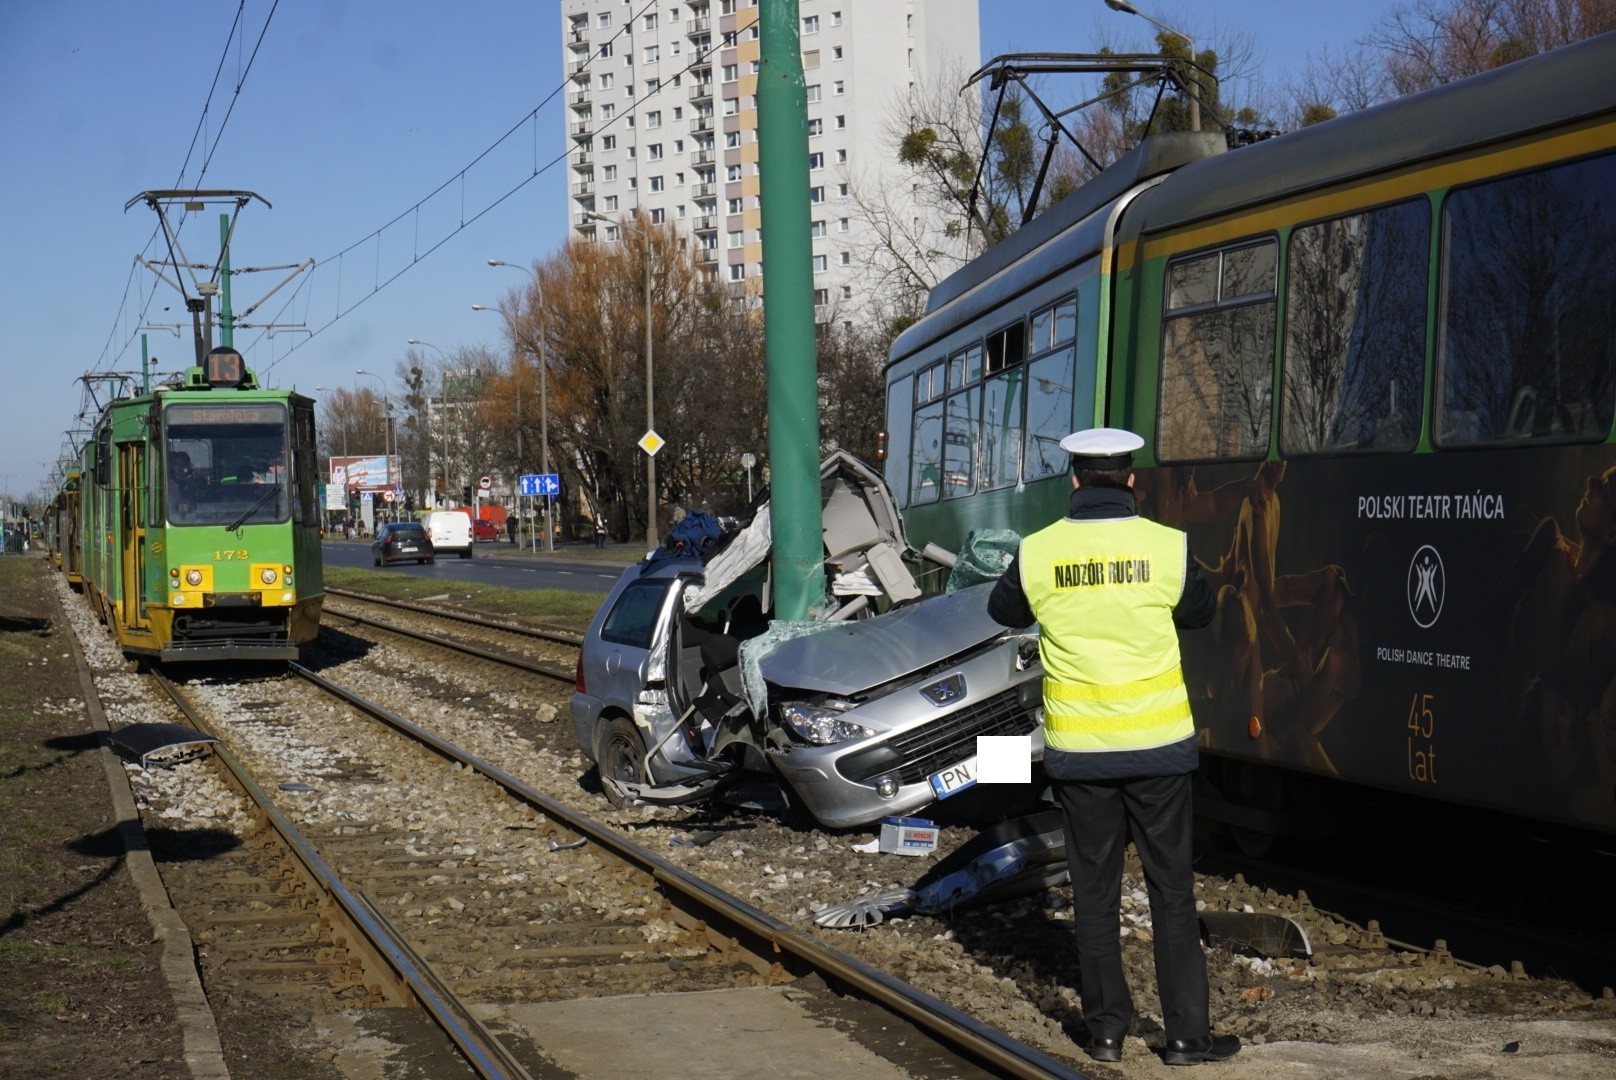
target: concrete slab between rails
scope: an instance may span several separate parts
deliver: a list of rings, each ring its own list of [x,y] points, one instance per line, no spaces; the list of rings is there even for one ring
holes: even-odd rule
[[[908,1080],[909,1072],[882,1059],[840,1031],[832,1029],[793,1001],[788,990],[779,987],[735,989],[660,995],[638,995],[478,1008],[483,1021],[526,1037],[560,1069],[582,1080],[666,1080],[674,1076],[699,1076],[707,1080],[824,1080],[827,1076],[855,1080]]]
[[[1550,1021],[1503,1020],[1469,1021],[1489,1026],[1487,1038],[1458,1033],[1430,1038],[1418,1049],[1411,1049],[1409,1038],[1334,1044],[1288,1041],[1244,1046],[1238,1056],[1221,1069],[1233,1068],[1241,1080],[1331,1080],[1342,1077],[1383,1078],[1464,1078],[1468,1080],[1534,1080],[1551,1076],[1561,1080],[1604,1080],[1611,1075],[1609,1062],[1616,1049],[1616,1022],[1604,1020]],[[1124,1063],[1158,1066],[1139,1075],[1175,1075],[1179,1072],[1151,1060],[1155,1055],[1132,1038],[1124,1049]],[[1400,1021],[1390,1018],[1382,1026],[1391,1037]]]
[[[173,906],[156,868],[123,763],[106,742],[111,730],[99,702],[93,677],[74,633],[68,634],[88,719],[103,738],[99,752],[107,779],[120,839],[125,850],[125,862],[153,931],[154,939],[162,942],[161,970],[173,996],[186,1063],[193,1080],[230,1080],[213,1013],[203,990],[194,958],[194,944],[187,926]],[[71,625],[63,613],[63,625]]]

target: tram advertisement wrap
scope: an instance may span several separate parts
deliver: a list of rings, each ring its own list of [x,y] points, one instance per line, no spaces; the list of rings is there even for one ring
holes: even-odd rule
[[[1185,662],[1203,745],[1213,751],[1610,830],[1616,827],[1616,453],[1607,446],[1564,447],[1163,468],[1140,471],[1141,508],[1148,516],[1186,529],[1220,604],[1211,632],[1184,635]]]

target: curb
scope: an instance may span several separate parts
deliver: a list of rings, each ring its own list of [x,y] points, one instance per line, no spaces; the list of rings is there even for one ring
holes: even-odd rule
[[[173,906],[154,862],[128,779],[121,762],[106,743],[110,730],[90,671],[71,623],[62,615],[78,675],[86,713],[101,738],[99,748],[128,869],[153,930],[153,937],[164,945],[160,965],[173,997],[181,1030],[185,1061],[195,1080],[229,1080],[230,1075],[211,1008],[203,990],[194,958],[194,944],[185,922]],[[55,594],[59,611],[62,601],[60,594]]]

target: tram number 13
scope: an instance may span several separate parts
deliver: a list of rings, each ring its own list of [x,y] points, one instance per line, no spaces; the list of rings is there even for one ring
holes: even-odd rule
[[[1427,693],[1415,693],[1411,701],[1406,726],[1408,731],[1407,744],[1407,765],[1409,778],[1420,783],[1436,784],[1434,733],[1435,719],[1433,706],[1435,695]]]

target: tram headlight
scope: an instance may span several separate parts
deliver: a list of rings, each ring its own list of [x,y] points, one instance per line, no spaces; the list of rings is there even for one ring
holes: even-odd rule
[[[203,575],[200,569],[191,569],[186,572],[185,577],[187,584],[194,587],[200,586],[203,580]]]
[[[277,572],[274,568],[266,567],[260,573],[260,578],[263,584],[267,586],[271,586],[275,584],[277,580]]]

